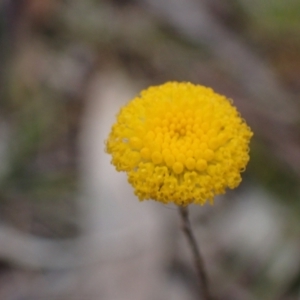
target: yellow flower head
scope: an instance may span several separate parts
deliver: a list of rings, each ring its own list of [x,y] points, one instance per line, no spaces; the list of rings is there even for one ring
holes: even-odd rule
[[[106,151],[112,155],[112,162],[118,171],[127,171],[128,179],[140,200],[153,199],[165,203],[173,202],[178,205],[187,205],[191,203],[204,204],[208,199],[212,202],[215,195],[224,193],[227,187],[232,189],[238,186],[241,181],[240,172],[244,171],[249,159],[249,141],[253,134],[230,101],[225,97],[216,93],[212,89],[202,86],[189,83],[168,82],[162,85],[148,88],[122,108],[117,117],[117,121],[113,126],[106,145]]]

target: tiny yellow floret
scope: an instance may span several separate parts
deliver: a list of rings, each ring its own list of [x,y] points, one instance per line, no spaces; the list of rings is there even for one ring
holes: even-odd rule
[[[152,153],[152,160],[154,164],[160,164],[162,161],[162,156],[160,152],[156,151]]]
[[[180,162],[175,162],[172,167],[173,170],[175,174],[179,174],[183,172],[184,167],[182,163]]]
[[[203,159],[199,159],[196,164],[196,168],[199,172],[204,171],[207,167],[207,161]]]
[[[139,149],[141,148],[143,144],[142,145],[142,140],[137,137],[134,137],[130,138],[130,146],[134,149]]]
[[[129,182],[140,200],[153,199],[165,203],[173,202],[178,205],[187,205],[191,203],[203,204],[208,201],[212,202],[214,196],[225,192],[226,188],[232,189],[238,186],[241,181],[240,173],[244,171],[249,159],[249,143],[253,134],[230,100],[223,96],[216,93],[210,88],[185,82],[169,82],[162,85],[148,88],[122,108],[106,142],[106,151],[112,155],[112,163],[118,171],[123,171],[127,172]]]

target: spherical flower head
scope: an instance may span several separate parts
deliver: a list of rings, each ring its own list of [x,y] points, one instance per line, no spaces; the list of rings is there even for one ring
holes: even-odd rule
[[[165,203],[173,203],[184,206],[193,203],[204,204],[207,200],[212,203],[214,195],[223,194],[228,187],[232,189],[238,186],[241,181],[240,173],[244,171],[249,159],[249,141],[253,134],[230,101],[225,97],[216,93],[210,88],[189,83],[168,82],[162,85],[148,88],[122,108],[106,142],[106,151],[112,155],[112,163],[118,171],[123,171],[127,172],[129,182],[133,187],[140,200],[153,199]]]

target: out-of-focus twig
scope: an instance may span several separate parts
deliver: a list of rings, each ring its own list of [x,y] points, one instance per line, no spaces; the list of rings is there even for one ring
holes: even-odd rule
[[[281,120],[289,124],[295,124],[299,117],[297,108],[291,94],[285,90],[268,64],[251,50],[247,46],[238,36],[223,26],[209,11],[203,1],[188,0],[184,1],[178,0],[138,0],[142,3],[147,5],[155,14],[161,18],[161,21],[168,24],[174,28],[186,39],[197,45],[206,45],[213,55],[222,62],[226,69],[244,89],[252,99],[252,106],[258,106],[265,111],[268,116],[273,119]]]

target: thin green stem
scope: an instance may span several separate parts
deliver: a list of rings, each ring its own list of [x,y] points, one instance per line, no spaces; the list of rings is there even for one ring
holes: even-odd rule
[[[205,269],[203,260],[198,247],[195,237],[190,224],[189,217],[188,209],[187,207],[183,207],[179,206],[179,211],[182,221],[182,229],[190,246],[192,253],[193,253],[195,265],[197,272],[199,280],[200,290],[201,288],[201,294],[199,299],[204,300],[213,300],[213,299],[209,291],[208,285],[208,281]]]

